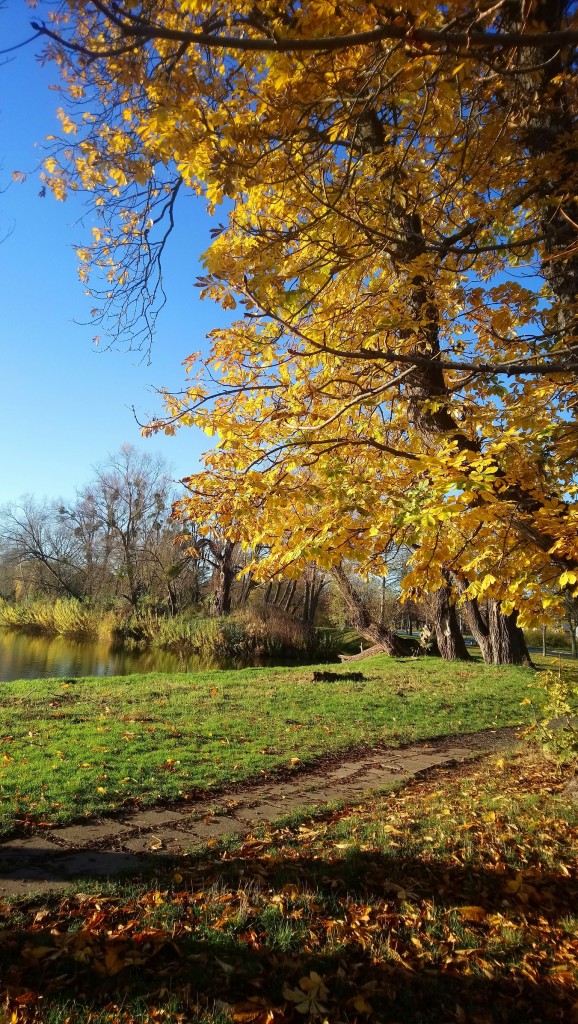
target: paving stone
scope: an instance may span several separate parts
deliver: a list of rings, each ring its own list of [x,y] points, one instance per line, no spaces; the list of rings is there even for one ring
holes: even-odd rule
[[[263,821],[273,821],[278,818],[283,816],[283,808],[281,808],[279,804],[262,804],[252,809],[252,820],[256,822]],[[309,803],[308,799],[305,804]]]
[[[153,855],[173,856],[179,854],[188,849],[194,844],[192,839],[182,833],[176,833],[167,835],[159,831],[158,833],[141,835],[128,840],[123,845],[133,853],[145,853]]]
[[[343,790],[338,790],[328,786],[324,786],[306,791],[302,796],[302,805],[309,807],[321,803],[325,803],[330,799],[338,799]]]
[[[74,825],[59,829],[55,834],[61,840],[73,846],[89,846],[94,843],[109,838],[113,839],[128,831],[128,826],[112,820],[95,823]]]
[[[216,817],[192,823],[185,833],[202,837],[200,841],[206,841],[206,838],[220,837],[241,832],[244,827],[236,818],[226,817]]]
[[[278,805],[282,814],[284,815],[296,808],[303,807],[304,805],[304,800],[303,796],[295,795],[296,796],[280,797]]]
[[[191,822],[191,812],[203,813],[206,804],[184,805],[178,810],[152,808],[126,816],[124,824],[114,820],[93,822],[53,830],[47,835],[33,836],[0,844],[0,864],[4,865],[4,878],[0,878],[0,896],[26,896],[67,888],[75,876],[103,876],[136,871],[143,865],[137,853],[176,855],[229,834],[248,832],[254,823],[277,820],[296,808],[323,807],[328,801],[363,800],[373,790],[390,788],[393,781],[409,779],[420,771],[456,760],[467,760],[484,753],[511,745],[514,737],[512,730],[490,735],[482,733],[460,738],[469,746],[453,746],[448,740],[445,747],[423,744],[405,749],[371,753],[362,760],[346,762],[322,776],[314,774],[296,776],[290,781],[254,787],[243,792],[241,805],[236,809],[234,818],[222,815]],[[117,847],[120,841],[129,852],[121,852],[115,849],[90,849],[91,844]],[[84,849],[65,851],[52,838]],[[147,831],[138,836],[124,839],[126,833],[137,827]]]
[[[293,784],[285,786],[281,785],[266,794],[258,794],[254,799],[262,800],[264,795],[269,799],[277,799],[286,796],[291,796],[300,795],[303,791],[303,783],[298,784]]]
[[[61,880],[48,880],[44,879],[24,880],[15,876],[11,876],[4,878],[0,878],[0,896],[7,897],[22,897],[47,894],[48,893],[62,891],[70,888],[72,883]]]
[[[173,810],[156,810],[152,809],[132,814],[124,819],[126,825],[131,828],[136,827],[150,827],[155,828],[167,824],[173,823],[183,818],[185,812]]]
[[[51,873],[56,877],[64,880],[82,875],[99,876],[99,877],[137,871],[141,866],[141,861],[130,854],[116,851],[100,850],[83,850],[67,854],[51,863]]]
[[[16,839],[0,844],[0,862],[5,858],[13,859],[15,857],[28,859],[39,859],[43,858],[50,852],[59,853],[63,849],[55,843],[43,836],[37,836],[26,839]]]
[[[328,781],[347,779],[355,775],[360,771],[360,767],[356,765],[352,766],[347,766],[330,772],[327,777]]]

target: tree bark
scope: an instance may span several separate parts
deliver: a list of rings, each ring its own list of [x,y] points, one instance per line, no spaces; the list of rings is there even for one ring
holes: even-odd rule
[[[217,554],[215,544],[211,549],[216,564],[212,575],[213,597],[211,607],[211,616],[218,617],[228,615],[231,610],[231,594],[236,572],[233,557],[235,542],[227,539],[222,545]]]
[[[517,664],[534,667],[528,651],[523,632],[517,624],[517,611],[505,615],[501,610],[499,602],[492,600],[487,601],[487,616],[483,614],[476,599],[465,601],[463,608],[465,617],[473,636],[480,648],[484,662],[493,665]]]
[[[492,653],[492,664],[498,665],[509,664],[518,664],[532,666],[531,660],[522,631],[517,624],[517,611],[506,615],[501,612],[499,602],[491,600],[488,603],[488,620],[489,634]]]
[[[363,600],[341,566],[334,566],[330,572],[348,609],[352,625],[360,634],[363,638],[380,647],[389,655],[396,657],[406,656],[419,650],[419,644],[406,638],[402,638],[375,621]]]
[[[482,614],[478,603],[476,599],[465,600],[463,607],[464,617],[475,640],[480,649],[483,659],[486,664],[492,664],[492,650],[489,633],[488,625]]]
[[[471,661],[471,656],[466,645],[460,629],[455,607],[451,600],[451,590],[449,585],[441,588],[431,595],[428,603],[439,652],[443,660],[456,660]]]

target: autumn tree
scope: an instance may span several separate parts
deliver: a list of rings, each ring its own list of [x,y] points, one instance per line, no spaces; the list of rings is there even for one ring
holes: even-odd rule
[[[60,114],[65,140],[46,163],[46,179],[58,198],[79,185],[93,193],[97,218],[90,242],[78,249],[82,278],[96,295],[95,315],[132,344],[148,338],[162,294],[161,261],[183,192],[203,194],[212,213],[224,199],[227,211],[204,258],[203,294],[243,313],[229,328],[212,332],[212,353],[202,366],[191,356],[187,391],[166,399],[166,415],[150,429],[195,425],[220,438],[202,473],[191,479],[183,513],[200,521],[209,508],[248,546],[269,545],[260,572],[298,571],[311,561],[336,571],[350,557],[370,572],[380,572],[392,544],[407,543],[415,553],[404,587],[408,595],[433,594],[456,654],[451,574],[459,581],[459,601],[495,601],[494,659],[514,659],[517,635],[506,627],[513,613],[540,614],[539,580],[554,570],[562,587],[578,582],[575,505],[577,376],[576,331],[576,60],[578,29],[573,5],[559,0],[501,0],[497,4],[413,3],[382,12],[370,4],[235,5],[234,10],[156,0],[144,8],[69,0],[49,27],[41,26],[71,102]]]

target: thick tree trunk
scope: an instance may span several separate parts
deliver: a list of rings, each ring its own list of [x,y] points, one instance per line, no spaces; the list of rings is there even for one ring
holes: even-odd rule
[[[492,664],[498,665],[513,664],[532,666],[532,662],[527,648],[522,630],[517,626],[517,611],[506,615],[501,612],[499,602],[491,600],[488,603],[488,624],[492,658]]]
[[[231,610],[231,592],[234,575],[226,566],[220,566],[214,570],[212,581],[214,590],[211,611],[212,617],[221,617],[229,614]]]
[[[371,615],[363,600],[341,566],[336,566],[331,571],[333,578],[348,609],[352,625],[364,639],[375,645],[379,645],[388,655],[397,657],[409,655],[419,649],[419,644],[398,636],[376,621]]]
[[[449,587],[442,587],[430,596],[428,606],[434,629],[439,653],[444,660],[457,660],[470,661],[471,657],[461,633],[455,607],[451,602],[451,591]]]
[[[478,603],[476,599],[464,601],[463,608],[464,617],[473,637],[480,649],[483,659],[486,664],[492,664],[492,648],[490,638],[488,625],[482,614]]]
[[[517,624],[517,611],[506,615],[501,611],[499,602],[493,600],[487,601],[487,616],[483,614],[476,599],[466,601],[463,606],[464,616],[473,635],[480,648],[484,662],[493,665],[517,664],[533,667],[522,630]]]

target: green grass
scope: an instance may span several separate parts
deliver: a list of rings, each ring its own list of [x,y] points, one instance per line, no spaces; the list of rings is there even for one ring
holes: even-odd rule
[[[274,769],[289,768],[296,757],[305,763],[320,755],[364,743],[398,744],[441,735],[520,723],[532,716],[528,706],[520,706],[533,674],[522,668],[494,669],[480,664],[448,664],[432,658],[403,662],[381,656],[354,666],[365,675],[364,681],[312,682],[313,667],[217,671],[186,675],[159,675],[32,681],[0,685],[0,830],[7,835],[17,822],[27,819],[66,823],[82,816],[115,812],[136,800],[145,804],[187,798],[199,790],[218,789]],[[345,675],[346,666],[331,668]]]
[[[226,1024],[296,1024],[297,1020],[370,1024],[516,1024],[573,1021],[578,993],[577,903],[578,807],[563,798],[564,777],[535,753],[522,751],[451,769],[441,769],[371,800],[295,820],[291,826],[272,825],[249,837],[155,866],[151,875],[105,883],[82,882],[82,892],[0,906],[0,944],[3,948],[4,983],[0,982],[0,999],[11,1024],[184,1024]]]

